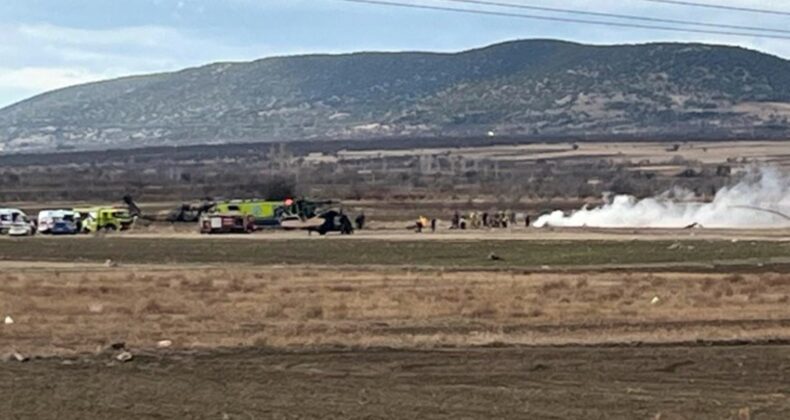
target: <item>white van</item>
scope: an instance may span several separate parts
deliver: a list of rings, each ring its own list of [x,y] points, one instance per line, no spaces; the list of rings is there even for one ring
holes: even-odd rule
[[[33,224],[24,212],[15,208],[0,208],[0,234],[8,234],[16,236],[25,236],[35,234],[35,229]]]

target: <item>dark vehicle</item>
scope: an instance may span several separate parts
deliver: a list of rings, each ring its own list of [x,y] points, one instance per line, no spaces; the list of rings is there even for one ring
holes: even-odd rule
[[[179,206],[171,210],[160,211],[155,213],[144,213],[130,195],[123,196],[123,201],[129,209],[129,212],[140,219],[152,222],[189,223],[194,223],[199,221],[203,215],[211,212],[215,208],[216,204],[212,199],[206,199],[198,203],[183,203]]]
[[[313,226],[307,227],[306,229],[309,233],[316,232],[320,235],[324,235],[330,232],[339,232],[342,234],[349,234],[353,233],[353,228],[347,216],[340,212],[335,210],[329,210],[311,220],[320,222],[320,224],[317,223]]]

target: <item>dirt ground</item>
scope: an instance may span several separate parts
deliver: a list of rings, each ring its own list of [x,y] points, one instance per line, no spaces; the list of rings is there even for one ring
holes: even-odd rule
[[[790,415],[790,359],[787,346],[570,347],[489,348],[426,350],[335,350],[286,352],[256,349],[143,356],[124,364],[109,362],[104,358],[51,359],[3,366],[0,372],[3,396],[0,403],[3,419],[76,419],[99,418],[160,419],[203,419],[316,418],[327,419],[412,418],[482,419],[501,418],[561,419],[787,419]]]
[[[439,418],[782,419],[790,417],[790,253],[782,232],[708,232],[704,240],[685,231],[659,232],[650,240],[627,240],[634,232],[557,231],[557,237],[523,240],[526,234],[498,233],[485,239],[448,234],[409,240],[406,232],[376,232],[353,238],[308,238],[296,233],[242,237],[158,236],[154,232],[104,237],[0,239],[0,315],[14,322],[0,324],[0,419],[154,418],[247,419],[266,418]],[[124,363],[116,359],[126,349],[135,358]]]

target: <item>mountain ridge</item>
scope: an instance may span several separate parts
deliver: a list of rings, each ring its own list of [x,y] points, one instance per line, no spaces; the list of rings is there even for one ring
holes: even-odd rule
[[[217,62],[178,71],[125,77],[64,88],[34,96],[0,110],[0,152],[216,143],[244,141],[278,141],[316,139],[393,138],[423,136],[479,136],[491,133],[512,136],[598,136],[627,134],[656,136],[686,134],[690,137],[714,134],[783,137],[790,135],[790,60],[740,47],[692,43],[660,43],[613,45],[588,45],[566,41],[541,39],[509,41],[458,52],[363,52],[269,57],[247,62]]]

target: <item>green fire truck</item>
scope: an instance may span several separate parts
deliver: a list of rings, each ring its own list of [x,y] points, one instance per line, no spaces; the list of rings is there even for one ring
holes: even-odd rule
[[[87,233],[92,233],[100,231],[121,231],[129,229],[134,222],[134,218],[126,208],[114,207],[94,207],[96,208],[76,209],[74,210],[81,215],[81,231]]]
[[[248,200],[232,200],[217,202],[211,212],[215,214],[240,214],[244,216],[250,216],[254,218],[255,226],[259,228],[277,228],[282,227],[282,222],[289,220],[305,220],[314,218],[319,214],[321,206],[332,204],[332,202],[316,202],[305,200],[298,200],[288,199],[280,201],[250,199]]]

